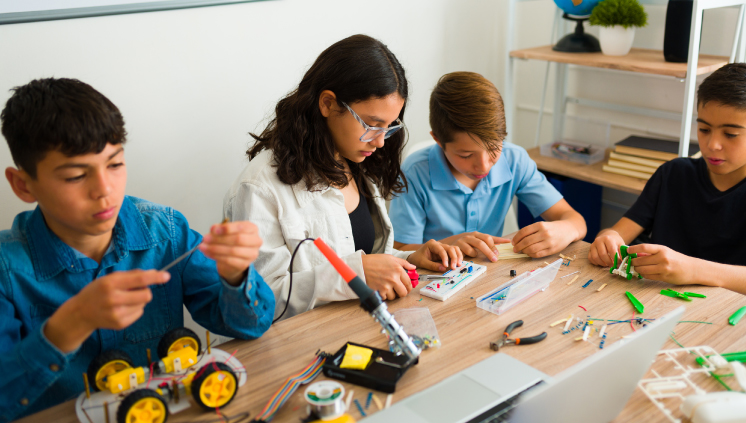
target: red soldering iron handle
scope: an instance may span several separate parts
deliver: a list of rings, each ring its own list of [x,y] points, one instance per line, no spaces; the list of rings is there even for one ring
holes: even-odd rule
[[[316,238],[313,242],[321,252],[322,252],[332,265],[348,284],[353,278],[357,276],[355,272],[320,238]]]
[[[361,300],[361,306],[369,312],[373,312],[382,302],[380,295],[365,284],[361,278],[320,238],[316,238],[313,242],[326,257],[332,265]]]

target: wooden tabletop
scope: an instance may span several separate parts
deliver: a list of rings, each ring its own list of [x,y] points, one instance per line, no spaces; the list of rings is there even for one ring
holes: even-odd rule
[[[549,172],[626,192],[632,193],[638,195],[641,193],[647,181],[642,179],[632,177],[603,171],[602,166],[608,162],[609,155],[612,150],[607,149],[603,160],[591,165],[587,165],[583,164],[541,155],[539,146],[527,150],[531,159],[535,161],[540,170]]]
[[[552,45],[511,51],[510,56],[515,58],[540,60],[580,65],[585,66],[670,76],[678,78],[686,78],[687,63],[679,63],[665,62],[662,50],[632,48],[626,56],[608,56],[600,52],[594,53],[575,53],[559,52],[552,50]],[[697,75],[713,72],[728,63],[729,58],[725,56],[700,55],[697,64]]]
[[[570,315],[607,319],[630,319],[634,310],[624,293],[630,290],[645,306],[644,317],[651,319],[664,314],[683,304],[687,307],[684,320],[707,321],[714,324],[680,323],[675,329],[675,337],[685,346],[709,345],[721,353],[746,350],[746,322],[736,326],[728,326],[727,319],[739,307],[746,305],[746,297],[723,289],[693,286],[682,289],[656,281],[628,281],[608,273],[608,269],[591,265],[587,259],[589,244],[577,241],[564,250],[564,254],[578,257],[569,267],[564,266],[546,291],[537,294],[500,316],[477,308],[474,299],[508,281],[511,268],[521,274],[555,260],[557,255],[541,259],[501,260],[494,264],[478,258],[475,262],[487,265],[488,271],[445,302],[419,296],[422,283],[406,297],[388,302],[390,312],[413,307],[427,307],[434,318],[442,344],[440,348],[423,351],[419,362],[402,377],[393,398],[394,403],[427,387],[494,354],[489,346],[511,321],[522,319],[525,324],[513,333],[517,336],[532,336],[547,330],[549,337],[538,344],[506,347],[500,350],[552,376],[599,351],[598,337],[589,342],[575,341],[576,334],[562,335],[562,325],[550,329],[549,324]],[[380,327],[354,300],[330,304],[275,324],[259,339],[251,341],[232,341],[219,347],[236,354],[247,370],[248,382],[238,392],[236,399],[221,412],[228,416],[247,411],[256,416],[288,377],[298,372],[313,360],[317,350],[333,353],[349,341],[384,349],[387,344]],[[666,422],[667,418],[637,389],[615,422]],[[74,405],[71,401],[21,420],[25,422],[75,422]],[[275,416],[274,422],[298,422],[306,413],[301,388]],[[707,298],[686,302],[658,294],[661,289],[669,287],[706,294]],[[171,416],[168,422],[186,422],[212,420],[215,416],[192,408]],[[632,331],[629,323],[608,326],[607,347]],[[344,384],[363,403],[370,389]],[[566,283],[575,277],[560,278],[579,269],[580,278],[570,286]],[[353,405],[350,415],[359,420],[361,416]],[[663,348],[678,348],[670,339]],[[593,387],[589,386],[585,394],[592,400]],[[603,291],[596,291],[604,282],[609,284]],[[594,280],[586,289],[581,286],[590,279]],[[385,400],[385,394],[379,392],[377,396]],[[322,373],[315,381],[325,379]],[[372,404],[368,412],[376,412]]]

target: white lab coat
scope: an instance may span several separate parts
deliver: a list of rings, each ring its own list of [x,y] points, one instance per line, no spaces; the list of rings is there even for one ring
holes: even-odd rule
[[[304,180],[292,186],[285,184],[277,177],[273,154],[265,149],[248,163],[231,187],[224,199],[223,210],[224,216],[232,221],[250,221],[257,225],[263,242],[257,260],[253,263],[256,269],[273,291],[276,299],[275,318],[284,310],[290,286],[290,262],[292,253],[300,241],[306,238],[322,238],[358,275],[361,279],[365,280],[362,262],[362,250],[356,251],[349,217],[345,208],[343,195],[339,189],[328,187],[313,191],[307,190]],[[284,319],[330,302],[358,298],[355,294],[311,241],[307,241],[299,248],[293,263],[293,280],[291,297]],[[370,209],[376,233],[372,254],[389,254],[406,259],[413,251],[398,251],[393,248],[393,232],[384,201],[375,185],[366,179],[367,186],[373,197]]]

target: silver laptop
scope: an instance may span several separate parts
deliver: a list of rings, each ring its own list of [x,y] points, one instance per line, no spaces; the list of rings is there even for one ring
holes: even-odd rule
[[[367,423],[388,422],[435,423],[469,423],[507,421],[518,423],[555,422],[591,423],[610,422],[620,413],[640,380],[652,363],[657,353],[684,312],[684,307],[680,307],[640,329],[628,338],[620,340],[561,373],[554,379],[505,354],[497,354],[377,413],[363,421]]]

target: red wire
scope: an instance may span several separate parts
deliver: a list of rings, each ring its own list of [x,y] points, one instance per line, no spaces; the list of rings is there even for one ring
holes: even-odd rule
[[[630,325],[634,332],[636,332],[636,330],[633,324],[633,322],[635,318],[635,313],[633,310],[633,315],[631,320],[630,321]]]
[[[156,362],[151,362],[150,365],[150,370],[149,377],[148,381],[146,385],[147,386],[149,387],[149,385],[152,379],[153,373],[153,367],[155,363]]]
[[[578,307],[582,308],[583,310],[587,312],[587,309],[584,307],[580,305]]]
[[[231,358],[236,354],[238,350],[237,349],[228,357],[229,358],[225,360],[225,363],[228,363]]]

